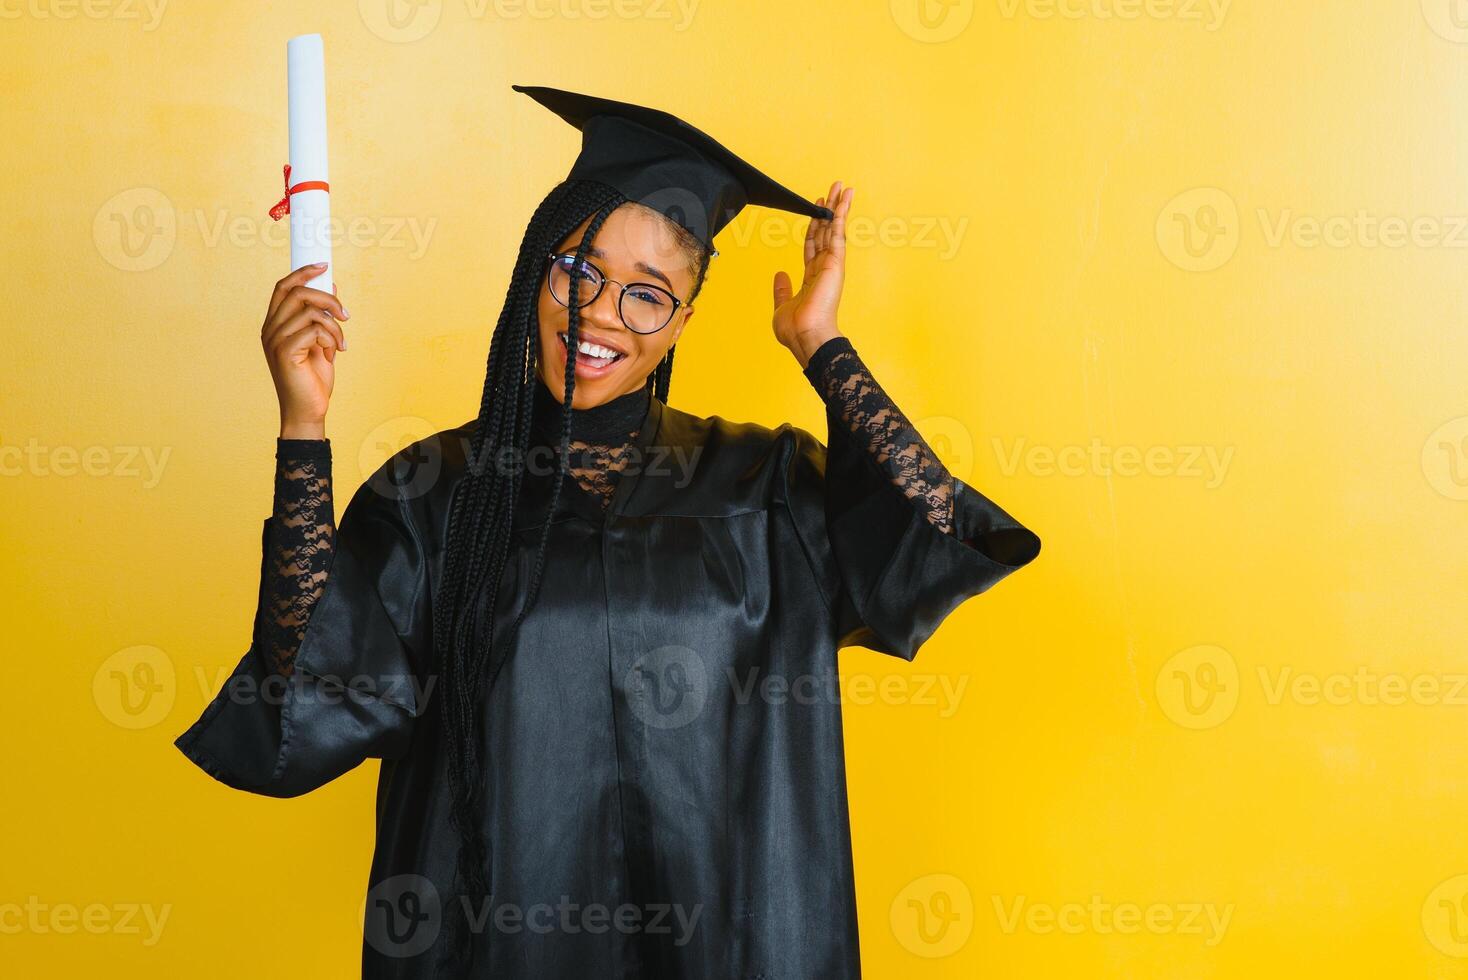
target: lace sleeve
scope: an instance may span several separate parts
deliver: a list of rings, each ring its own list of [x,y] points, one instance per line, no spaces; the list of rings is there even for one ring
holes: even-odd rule
[[[929,523],[948,534],[954,534],[953,512],[955,488],[954,478],[913,426],[875,380],[846,337],[835,337],[825,342],[811,357],[804,372],[835,418],[844,423],[882,472],[917,506]]]
[[[266,528],[260,605],[256,620],[256,645],[271,672],[289,676],[311,613],[324,588],[336,534],[331,487],[330,440],[277,439],[273,511]]]

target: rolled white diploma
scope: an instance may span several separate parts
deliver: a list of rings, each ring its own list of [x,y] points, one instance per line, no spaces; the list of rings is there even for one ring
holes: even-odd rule
[[[289,217],[292,271],[317,262],[331,262],[330,213],[329,191],[324,188],[328,181],[328,164],[323,43],[320,34],[307,34],[291,38],[287,44],[290,187],[309,182],[321,182],[323,188],[301,190],[290,194]],[[333,268],[329,263],[324,272],[308,282],[308,286],[328,292],[333,290]]]

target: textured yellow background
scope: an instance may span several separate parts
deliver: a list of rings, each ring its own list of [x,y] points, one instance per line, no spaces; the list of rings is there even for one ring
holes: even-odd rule
[[[268,221],[285,156],[285,39],[315,30],[326,37],[333,207],[354,237],[335,253],[341,293],[352,313],[331,420],[340,501],[393,448],[473,415],[512,256],[534,203],[570,168],[577,136],[508,86],[540,83],[660,106],[685,116],[811,198],[838,176],[857,188],[842,325],[883,382],[954,469],[1037,530],[1046,546],[1037,563],[955,613],[912,665],[847,650],[849,773],[864,965],[870,977],[997,978],[1468,977],[1468,704],[1462,626],[1468,515],[1468,343],[1464,329],[1468,18],[1451,0],[1366,3],[1158,0],[812,3],[654,2],[264,4],[0,1],[0,213],[5,674],[0,709],[6,776],[0,819],[0,967],[6,975],[349,977],[358,970],[360,894],[371,854],[375,762],[294,802],[251,797],[214,784],[170,746],[247,646],[277,419],[257,334],[270,284],[288,270],[283,226]],[[687,411],[825,430],[818,399],[769,330],[770,274],[796,267],[802,222],[751,208],[729,229],[679,358],[671,401]]]

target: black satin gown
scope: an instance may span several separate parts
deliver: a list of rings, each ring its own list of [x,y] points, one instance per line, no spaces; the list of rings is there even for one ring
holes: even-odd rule
[[[480,976],[523,978],[852,978],[860,975],[836,650],[854,644],[910,660],[953,609],[1036,557],[1040,539],[975,489],[947,472],[842,337],[818,350],[805,373],[827,404],[827,445],[805,430],[695,417],[638,391],[572,417],[585,448],[551,521],[541,592],[488,699],[482,757],[489,768],[485,826],[492,852],[492,908],[474,910]],[[213,701],[175,744],[206,773],[232,787],[282,798],[306,793],[373,757],[380,759],[376,848],[368,881],[362,967],[364,977],[435,977],[446,916],[462,909],[453,893],[454,852],[430,624],[451,496],[465,472],[470,422],[396,452],[352,497],[338,528],[331,521],[329,444],[281,441],[275,513],[264,525],[260,605],[251,646]],[[521,609],[552,486],[551,465],[530,468],[515,519],[518,538],[501,587],[497,622],[510,623]],[[332,856],[328,831],[303,832],[301,863],[267,870],[282,883]],[[557,444],[560,404],[537,384],[536,444]]]

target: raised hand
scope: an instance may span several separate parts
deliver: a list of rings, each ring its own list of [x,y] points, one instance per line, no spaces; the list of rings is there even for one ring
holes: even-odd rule
[[[832,219],[812,219],[804,243],[804,268],[800,290],[792,294],[791,277],[784,270],[775,272],[773,286],[774,311],[773,328],[777,340],[793,352],[803,369],[816,349],[827,340],[840,334],[837,324],[837,312],[843,283],[845,251],[845,221],[854,193],[852,188],[843,189],[840,180],[833,182],[828,196],[816,201],[834,211]]]

